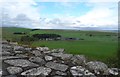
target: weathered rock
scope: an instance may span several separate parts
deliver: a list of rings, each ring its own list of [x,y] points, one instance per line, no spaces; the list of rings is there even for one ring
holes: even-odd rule
[[[17,54],[22,54],[24,52],[22,51],[13,51]]]
[[[50,51],[43,51],[44,54],[48,54],[52,52]]]
[[[16,56],[3,56],[0,58],[1,60],[10,59],[17,59],[22,58],[24,57]]]
[[[95,75],[84,68],[85,67],[79,66],[73,66],[75,67],[71,67],[70,71],[71,73],[74,77],[78,76],[82,77],[86,76],[84,77],[89,76],[95,77]]]
[[[53,58],[52,56],[47,56],[46,54],[45,59],[46,61],[50,61],[54,59]]]
[[[59,47],[58,52],[64,53],[65,49],[61,48],[60,49]]]
[[[47,62],[45,66],[49,68],[56,69],[54,70],[66,71],[68,68],[68,66],[66,65],[53,62],[48,62],[48,64]]]
[[[40,51],[36,50],[35,50],[31,52],[33,53],[31,54],[34,54],[36,56],[41,56],[42,55]]]
[[[65,77],[63,76],[52,76],[55,77]]]
[[[60,71],[56,71],[56,74],[62,76],[67,76],[67,73],[62,72]]]
[[[49,48],[47,47],[36,47],[37,50],[44,51],[49,51]]]
[[[2,44],[2,49],[4,50],[8,49],[6,50],[12,50],[14,48],[11,46],[6,44]]]
[[[84,55],[75,55],[75,56],[71,58],[73,64],[76,65],[85,65],[86,61],[86,59]]]
[[[84,74],[85,68],[84,68],[81,66],[73,66],[75,67],[71,67],[70,71],[73,76],[83,76]]]
[[[26,67],[31,66],[31,67],[40,66],[36,64],[24,59],[15,59],[13,60],[5,60],[4,62],[11,65],[16,66]]]
[[[16,42],[11,42],[8,44],[14,45],[18,45],[18,43]]]
[[[108,67],[105,63],[97,61],[92,61],[90,62],[89,62],[86,64],[88,69],[91,71],[93,71],[97,74],[101,74],[105,72],[108,68]]]
[[[84,72],[84,76],[95,77],[96,77],[93,73],[88,70],[85,70]]]
[[[31,51],[33,49],[28,47],[27,47],[23,49],[25,49],[25,51]]]
[[[39,65],[42,65],[46,63],[47,62],[43,61],[45,60],[39,57],[31,57],[29,60],[36,63],[39,63]]]
[[[29,46],[18,46],[17,42],[16,44],[9,42],[5,42],[2,46],[2,51],[0,54],[4,56],[0,57],[0,61],[1,61],[3,66],[0,71],[0,74],[4,75],[1,77],[20,77],[17,75],[26,75],[22,77],[24,77],[28,76],[29,77],[50,77],[48,76],[57,77],[64,77],[66,76],[71,77],[71,75],[73,75],[72,77],[95,77],[100,75],[105,75],[109,77],[110,76],[119,75],[120,71],[120,69],[116,68],[108,68],[107,65],[101,62],[97,61],[91,61],[87,63],[86,63],[87,61],[84,55],[78,55],[66,54],[62,48],[58,49],[54,49],[50,51],[48,47],[37,47],[36,49],[34,48],[29,48]],[[11,65],[13,66],[10,66]]]
[[[46,76],[49,75],[49,74],[52,70],[49,68],[43,67],[39,67],[37,68],[33,68],[24,72],[21,73],[21,75],[41,75],[41,74]]]
[[[22,58],[26,58],[29,57],[23,54],[16,54],[17,57]]]
[[[3,41],[0,41],[2,44],[8,44],[9,42],[5,40],[1,40]]]
[[[66,49],[60,48],[58,49],[52,49],[51,52],[58,53],[64,53],[64,50]]]
[[[110,74],[114,75],[118,75],[119,73],[118,72],[118,68],[110,68],[109,71]]]
[[[7,75],[9,76],[4,76],[7,77],[18,77],[15,75]]]
[[[11,55],[11,53],[7,51],[2,51],[1,53],[0,51],[0,55],[2,52],[2,56],[9,55]]]
[[[57,57],[59,57],[64,60],[69,60],[73,55],[72,54],[68,54],[58,53],[53,53],[50,55]]]
[[[20,46],[14,46],[14,50],[17,51],[24,51],[25,50],[24,47]]]
[[[22,68],[18,67],[8,67],[7,70],[10,74],[15,74],[19,73],[23,71]]]

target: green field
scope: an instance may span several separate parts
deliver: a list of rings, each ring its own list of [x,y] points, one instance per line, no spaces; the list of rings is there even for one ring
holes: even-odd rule
[[[25,34],[30,36],[34,34],[53,33],[61,35],[64,37],[72,37],[81,38],[85,40],[80,40],[68,41],[66,40],[62,41],[64,40],[56,41],[34,41],[30,43],[30,46],[34,47],[39,46],[47,46],[51,49],[56,48],[63,48],[65,49],[67,53],[78,54],[83,54],[87,57],[94,60],[99,60],[106,62],[109,58],[114,60],[114,58],[117,58],[118,40],[117,42],[117,33],[112,32],[108,32],[92,31],[83,31],[67,30],[41,30],[31,31],[31,29],[19,28],[12,28],[14,27],[10,28],[4,28],[6,27],[2,28],[2,34],[4,35],[2,35],[4,39],[8,39],[12,41],[19,41],[19,43],[21,43],[20,40],[21,36],[25,36],[23,35],[16,35],[12,33],[17,32],[25,32],[27,33]],[[93,36],[91,37],[88,35],[92,34]]]

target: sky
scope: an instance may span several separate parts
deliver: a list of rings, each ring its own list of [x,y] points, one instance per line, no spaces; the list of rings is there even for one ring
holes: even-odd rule
[[[97,29],[95,30],[104,29],[104,30],[111,29],[118,29],[118,0],[79,0],[40,0],[4,0],[0,0],[0,6],[1,22],[2,26],[10,26],[22,27],[31,28],[50,29]]]

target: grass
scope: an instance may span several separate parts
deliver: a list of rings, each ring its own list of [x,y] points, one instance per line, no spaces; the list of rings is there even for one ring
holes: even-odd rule
[[[108,59],[111,58],[114,60],[114,58],[117,58],[118,41],[117,40],[117,33],[109,32],[90,31],[83,31],[67,30],[41,30],[31,31],[31,29],[21,28],[17,28],[13,27],[9,28],[8,27],[4,27],[3,29],[2,27],[2,34],[4,35],[2,35],[4,39],[8,39],[14,41],[19,41],[21,44],[20,40],[21,36],[25,36],[23,35],[16,35],[12,33],[17,32],[24,32],[28,33],[26,35],[32,36],[34,34],[53,33],[61,35],[64,37],[72,37],[81,38],[85,40],[73,41],[35,41],[30,43],[29,42],[30,46],[36,47],[34,46],[47,46],[51,49],[56,48],[63,48],[65,49],[67,53],[76,54],[81,54],[85,55],[89,58],[93,60],[98,60],[103,61],[107,63]],[[92,34],[93,36],[91,37],[88,35]],[[108,36],[105,35],[110,35]]]
[[[38,41],[40,42],[36,41],[38,42],[34,42],[33,41],[32,46],[39,46],[43,45],[47,46],[52,49],[55,48],[65,48],[65,49],[67,53],[78,54],[83,54],[93,59],[96,58],[94,59],[100,60],[104,60],[104,61],[109,57],[115,56],[117,54],[116,50],[117,52],[117,43],[113,42],[105,42],[91,41]]]

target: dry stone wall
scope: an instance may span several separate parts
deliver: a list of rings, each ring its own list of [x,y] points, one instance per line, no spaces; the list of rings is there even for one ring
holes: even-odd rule
[[[51,50],[47,47],[43,47],[29,48],[29,47],[25,45],[21,46],[16,43],[10,42],[10,43],[6,41],[2,41],[1,43],[2,47],[2,51],[1,53],[2,57],[0,57],[2,64],[2,68],[0,69],[0,73],[2,77],[102,77],[102,76],[106,77],[119,76],[120,74],[120,73],[118,68],[112,68],[108,67],[105,63],[98,61],[87,61],[86,57],[83,55],[78,55],[68,54],[64,52],[64,49],[53,49]]]

